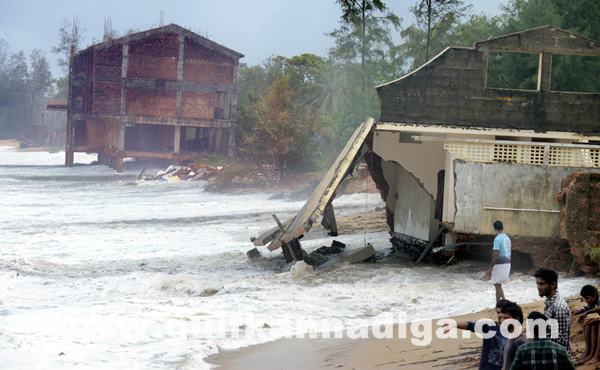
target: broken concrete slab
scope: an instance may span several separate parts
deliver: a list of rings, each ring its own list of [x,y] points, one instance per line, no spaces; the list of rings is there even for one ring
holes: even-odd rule
[[[260,257],[261,255],[257,248],[253,248],[253,249],[248,250],[246,254],[249,259],[254,259]]]
[[[331,258],[326,262],[317,267],[317,270],[322,270],[333,266],[337,264],[346,262],[351,264],[358,263],[362,262],[375,257],[375,251],[372,245],[369,242],[366,246],[359,248],[348,250]]]
[[[303,207],[294,218],[287,222],[283,223],[284,227],[283,232],[278,228],[271,229],[252,239],[255,246],[260,246],[270,242],[268,249],[272,251],[277,249],[283,245],[301,237],[310,230],[313,224],[319,217],[323,216],[325,209],[331,202],[340,184],[352,170],[357,161],[360,157],[364,148],[363,144],[371,132],[375,122],[373,118],[369,118],[357,128],[334,162],[313,192]]]

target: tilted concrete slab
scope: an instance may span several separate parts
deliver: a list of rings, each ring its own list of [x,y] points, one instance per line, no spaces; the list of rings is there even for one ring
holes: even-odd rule
[[[284,229],[283,233],[276,228],[271,229],[252,239],[255,246],[259,246],[264,245],[270,242],[268,249],[272,251],[278,249],[282,244],[290,242],[291,240],[299,238],[309,231],[313,224],[318,218],[324,214],[326,208],[333,198],[338,188],[343,180],[352,169],[352,165],[359,156],[364,143],[367,137],[371,132],[375,122],[373,118],[369,118],[357,128],[340,153],[332,165],[328,170],[303,207],[293,219],[284,223]]]

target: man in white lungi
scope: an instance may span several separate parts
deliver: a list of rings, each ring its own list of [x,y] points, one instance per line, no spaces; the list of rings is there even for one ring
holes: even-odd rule
[[[501,299],[506,299],[501,285],[509,283],[509,279],[511,264],[511,240],[504,231],[503,224],[500,220],[494,222],[493,226],[497,235],[494,240],[493,245],[493,253],[491,261],[491,265],[484,278],[494,284],[497,302]]]

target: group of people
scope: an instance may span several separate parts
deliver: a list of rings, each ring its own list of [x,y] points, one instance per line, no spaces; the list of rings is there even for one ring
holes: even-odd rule
[[[558,275],[553,269],[541,268],[534,274],[539,295],[545,298],[544,312],[533,311],[527,315],[528,324],[538,320],[555,320],[558,325],[557,335],[551,335],[547,332],[541,332],[540,327],[532,325],[533,338],[529,338],[522,332],[517,334],[513,325],[508,325],[510,334],[507,338],[501,333],[500,326],[504,320],[511,319],[523,324],[524,320],[523,310],[519,305],[506,299],[502,285],[508,283],[511,263],[511,241],[504,231],[502,221],[496,221],[493,225],[497,235],[493,244],[493,252],[491,265],[484,278],[494,284],[496,296],[496,305],[497,321],[477,328],[484,334],[494,330],[494,336],[484,338],[479,370],[543,370],[547,369],[560,370],[575,369],[575,364],[570,355],[570,327],[572,315],[569,307],[558,291]],[[586,350],[576,362],[578,364],[600,362],[600,316],[591,314],[600,313],[600,300],[597,289],[589,284],[581,288],[581,295],[587,305],[573,312],[583,323],[586,342]],[[457,322],[457,328],[465,330],[476,331],[476,322]]]
[[[532,311],[527,316],[527,323],[547,322],[555,319],[558,325],[557,336],[545,330],[551,327],[533,325],[531,329],[533,339],[526,336],[523,325],[517,329],[514,325],[508,325],[509,337],[505,336],[500,329],[503,322],[509,319],[516,320],[519,324],[523,324],[525,320],[522,308],[516,303],[503,298],[496,302],[497,322],[483,325],[476,329],[476,322],[457,322],[457,328],[476,332],[478,328],[483,335],[493,330],[494,336],[484,338],[479,370],[563,370],[576,369],[570,355],[570,334],[571,312],[566,302],[560,295],[557,288],[558,276],[554,270],[542,268],[535,272],[536,283],[539,295],[545,298],[544,312]],[[582,309],[589,310],[589,305]],[[523,331],[515,333],[519,329]]]

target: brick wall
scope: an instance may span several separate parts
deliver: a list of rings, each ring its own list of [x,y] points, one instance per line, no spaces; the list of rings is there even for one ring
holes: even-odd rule
[[[205,93],[184,92],[182,98],[181,112],[184,118],[210,119],[214,118],[213,94],[209,93]]]
[[[121,76],[122,50],[122,45],[116,45],[108,48],[96,50],[94,52],[94,62],[93,71],[94,81],[92,86],[93,108],[93,113],[110,114],[120,114],[121,83],[120,85]]]
[[[158,116],[171,117],[176,117],[176,91],[171,91],[149,90],[130,88],[127,92],[127,113],[134,115]]]
[[[144,88],[140,86],[127,88],[126,99],[126,114],[176,118],[176,100],[177,92],[169,89],[169,85],[159,80],[176,81],[179,50],[179,35],[175,33],[168,33],[150,36],[140,40],[129,42],[128,57],[127,79],[141,78],[158,81],[151,87],[165,85],[165,89]],[[102,115],[119,115],[121,111],[121,81],[123,45],[119,44],[103,48],[92,48],[82,53],[77,65],[78,99],[83,102],[83,96],[89,95],[89,111]],[[234,79],[235,60],[209,49],[185,37],[183,72],[184,81],[223,86],[234,86]],[[182,93],[181,114],[183,118],[212,120],[216,118],[229,119],[230,96],[226,93],[196,92],[188,91]],[[214,113],[219,110],[218,118]]]
[[[571,131],[583,133],[600,133],[600,127],[597,123],[600,116],[600,94],[565,93],[549,91],[532,91],[486,88],[484,54],[474,49],[451,48],[419,69],[397,81],[377,88],[381,103],[380,121],[387,122],[420,123],[459,126],[523,129],[532,129],[536,131]]]
[[[99,120],[87,120],[85,124],[86,124],[86,134],[87,138],[86,145],[95,148],[103,148],[105,139],[105,126],[103,121]]]
[[[222,55],[204,47],[186,38],[184,50],[184,80],[202,83],[210,83],[224,85],[233,85],[234,73],[234,61]]]
[[[128,77],[147,78],[156,79],[173,80],[177,80],[177,62],[179,51],[179,43],[177,34],[161,34],[129,44]]]
[[[121,85],[120,81],[116,82],[110,81],[93,81],[93,112],[101,114],[120,114],[121,94]]]
[[[72,69],[73,73],[71,77],[71,87],[70,92],[72,100],[71,101],[71,108],[73,112],[90,112],[92,109],[93,90],[92,92],[93,57],[93,51],[87,50],[77,54],[73,61]]]
[[[108,48],[96,50],[94,56],[94,78],[97,80],[113,80],[118,81],[121,77],[122,51],[122,45],[116,45]]]

